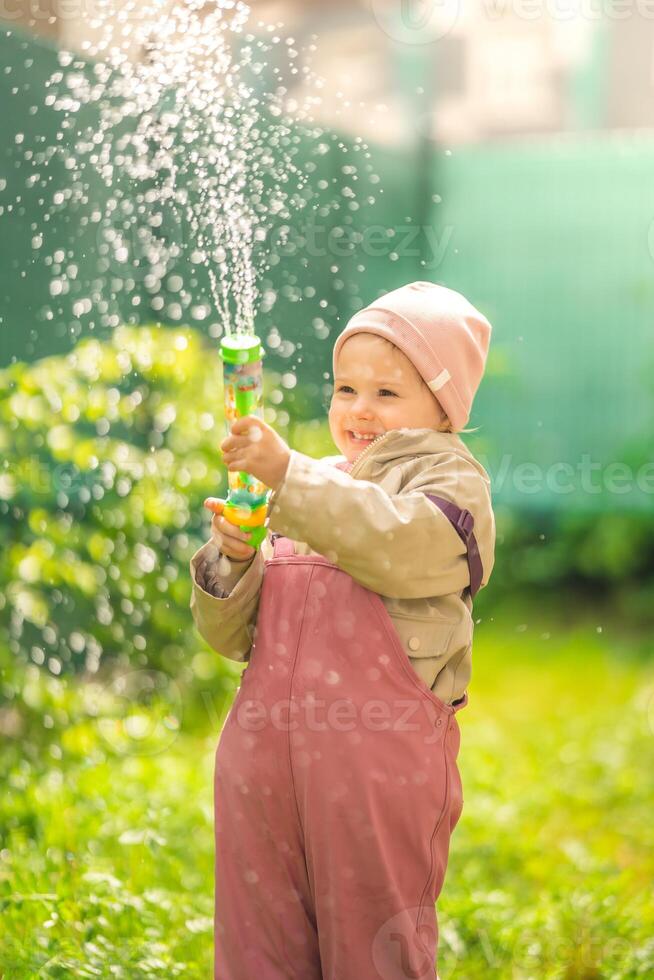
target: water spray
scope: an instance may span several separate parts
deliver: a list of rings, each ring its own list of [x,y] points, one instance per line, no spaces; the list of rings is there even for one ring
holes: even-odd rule
[[[258,22],[243,0],[173,0],[163,6],[153,0],[127,0],[127,6],[101,0],[89,65],[72,51],[58,51],[58,66],[46,83],[45,104],[64,115],[59,142],[48,149],[70,177],[66,194],[56,193],[52,205],[88,211],[89,175],[100,178],[109,193],[97,211],[98,270],[105,279],[101,305],[80,297],[71,308],[81,330],[94,328],[97,307],[100,327],[117,327],[124,312],[117,300],[138,289],[132,303],[166,322],[215,320],[207,326],[210,337],[220,336],[225,386],[225,417],[228,429],[234,419],[250,413],[262,418],[262,343],[251,331],[262,286],[261,312],[268,313],[278,298],[274,278],[264,279],[279,262],[281,249],[291,245],[290,255],[306,245],[305,228],[316,214],[323,226],[348,197],[348,210],[357,211],[366,180],[377,184],[366,143],[358,138],[349,145],[317,124],[315,114],[325,82],[311,71],[306,58],[316,47],[297,45],[282,34],[260,34]],[[254,548],[265,539],[269,489],[249,473],[228,471],[229,495],[222,512],[229,523],[249,531]],[[302,73],[303,97],[279,82],[279,62],[284,77]],[[50,284],[53,297],[68,293],[67,269]],[[348,184],[332,193],[332,175],[341,165]],[[197,280],[196,267],[206,270],[209,288]],[[60,270],[59,249],[51,255],[52,269]],[[365,201],[372,206],[376,199],[371,185]],[[293,222],[304,208],[310,212],[305,221]],[[61,322],[69,321],[63,305],[57,312]],[[328,305],[312,290],[321,311]],[[125,23],[124,11],[139,11]]]

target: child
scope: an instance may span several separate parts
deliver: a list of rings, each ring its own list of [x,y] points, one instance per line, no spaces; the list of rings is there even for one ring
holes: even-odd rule
[[[457,434],[465,426],[484,369],[492,327],[459,292],[419,281],[389,293],[356,314],[337,339],[333,353],[334,391],[329,412],[330,433],[342,456],[316,460],[289,448],[271,427],[253,416],[237,420],[221,446],[228,469],[249,471],[270,487],[269,535],[256,553],[243,533],[220,516],[223,502],[209,497],[213,538],[191,558],[193,618],[202,636],[219,654],[248,663],[219,740],[215,760],[215,980],[421,980],[434,977],[438,932],[435,904],[444,880],[451,834],[464,805],[457,760],[461,735],[455,714],[467,704],[473,635],[472,598],[488,582],[494,562],[495,528],[488,475]]]

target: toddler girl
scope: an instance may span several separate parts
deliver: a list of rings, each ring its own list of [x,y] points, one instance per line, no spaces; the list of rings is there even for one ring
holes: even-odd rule
[[[272,428],[253,416],[236,420],[221,447],[228,469],[250,472],[271,488],[267,538],[256,552],[243,533],[220,516],[223,502],[211,497],[204,504],[214,511],[211,539],[191,559],[193,617],[200,633],[217,653],[247,664],[219,740],[215,760],[215,980],[434,980],[438,934],[435,903],[443,885],[451,835],[463,808],[462,788],[457,763],[461,735],[455,714],[468,703],[473,628],[472,597],[488,582],[494,562],[495,528],[488,475],[460,438],[485,368],[491,324],[458,291],[419,281],[389,293],[356,314],[336,340],[333,354],[334,390],[329,412],[330,432],[341,455],[317,460],[289,448]]]

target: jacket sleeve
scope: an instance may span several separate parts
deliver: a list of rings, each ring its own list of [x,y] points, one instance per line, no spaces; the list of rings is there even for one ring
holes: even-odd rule
[[[471,464],[451,454],[428,458],[424,467],[398,494],[390,494],[376,483],[354,479],[347,473],[292,449],[285,479],[269,499],[271,529],[303,542],[348,573],[363,586],[382,595],[399,598],[421,598],[460,592],[470,583],[466,546],[439,507],[428,498],[427,493],[443,497],[470,511],[475,519],[474,529],[484,570],[481,586],[488,582],[493,563],[495,528],[489,492],[480,472]]]
[[[254,636],[261,587],[263,579],[264,559],[261,547],[248,562],[233,562],[221,555],[213,541],[208,541],[193,556],[190,561],[192,588],[190,607],[196,627],[209,646],[226,658],[242,662],[248,660]]]
[[[254,556],[244,560],[236,560],[225,555],[209,542],[195,554],[192,569],[194,573],[194,581],[205,591],[219,598],[223,598],[230,594],[242,577],[252,562]]]

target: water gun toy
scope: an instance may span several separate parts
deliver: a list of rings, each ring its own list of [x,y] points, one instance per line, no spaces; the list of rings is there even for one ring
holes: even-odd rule
[[[223,364],[226,434],[229,434],[234,419],[248,415],[253,415],[263,420],[263,379],[262,358],[266,354],[259,338],[253,334],[241,334],[226,335],[221,339],[220,352]],[[251,532],[248,544],[257,549],[266,536],[268,530],[265,526],[270,489],[255,477],[245,472],[228,471],[229,492],[223,509],[223,517],[242,530]]]

